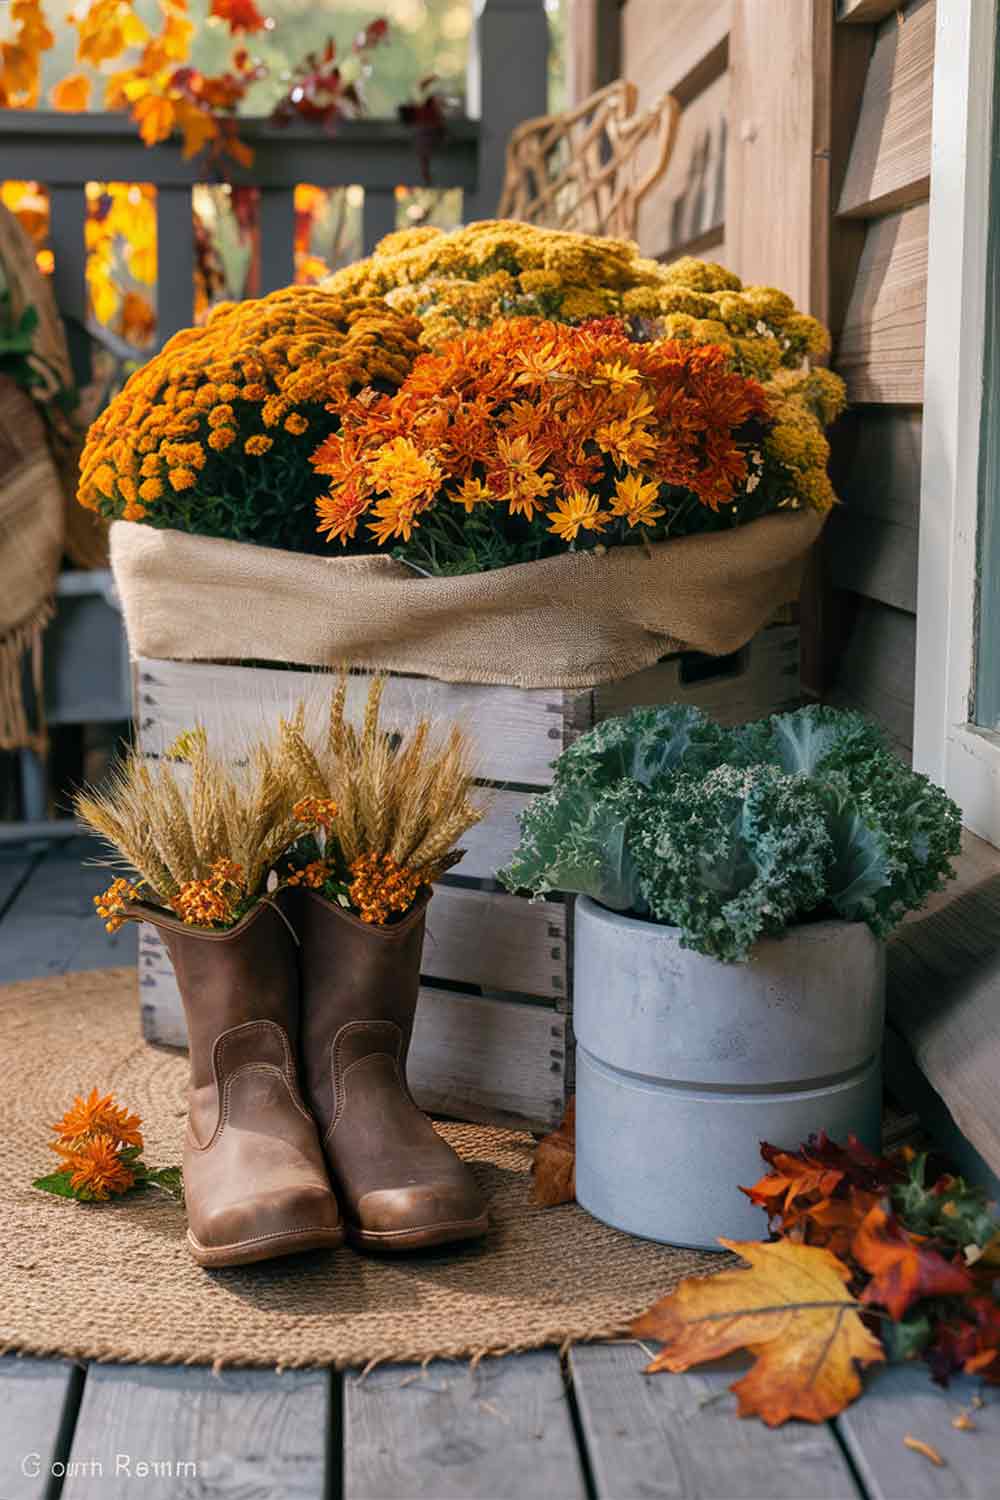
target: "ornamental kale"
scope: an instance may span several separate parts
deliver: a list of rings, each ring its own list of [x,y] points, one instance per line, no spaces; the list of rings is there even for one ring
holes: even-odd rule
[[[801,921],[838,918],[864,922],[881,938],[953,874],[949,858],[959,851],[960,811],[939,787],[908,769],[888,750],[876,726],[855,714],[816,706],[728,730],[694,709],[674,705],[640,709],[597,726],[570,746],[555,764],[555,785],[522,813],[520,846],[501,878],[508,887],[540,897],[554,890],[587,894],[610,908],[678,927],[683,945],[725,961],[745,961],[757,940]]]

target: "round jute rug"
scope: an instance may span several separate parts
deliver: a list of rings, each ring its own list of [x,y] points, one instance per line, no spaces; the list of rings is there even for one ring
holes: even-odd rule
[[[30,1181],[53,1168],[49,1127],[79,1093],[108,1089],[142,1117],[149,1165],[179,1164],[185,1108],[187,1056],[146,1044],[139,1033],[135,970],[117,969],[24,982],[0,989],[0,1053],[5,1063],[0,1102],[0,1183],[5,1211],[0,1351],[127,1361],[294,1367],[477,1356],[612,1335],[689,1273],[719,1268],[719,1256],[658,1246],[606,1228],[572,1204],[542,1211],[529,1205],[531,1137],[516,1132],[463,1124],[440,1125],[444,1136],[472,1163],[490,1199],[491,1230],[482,1244],[391,1260],[363,1257],[346,1248],[231,1270],[204,1271],[187,1254],[183,1207],[152,1188],[106,1204],[79,1204],[34,1190]]]

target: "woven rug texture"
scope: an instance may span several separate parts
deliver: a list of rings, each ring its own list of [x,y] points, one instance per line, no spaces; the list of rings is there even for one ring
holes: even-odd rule
[[[689,1274],[719,1269],[719,1255],[655,1245],[603,1226],[574,1205],[539,1210],[529,1204],[532,1139],[529,1135],[483,1126],[447,1123],[438,1128],[472,1165],[490,1200],[491,1229],[481,1244],[390,1259],[361,1256],[346,1247],[238,1269],[207,1271],[196,1266],[186,1249],[184,1207],[152,1188],[103,1204],[79,1204],[34,1190],[30,1181],[54,1168],[49,1127],[79,1093],[108,1089],[143,1118],[146,1160],[152,1167],[179,1163],[186,1106],[187,1055],[145,1044],[140,1034],[135,969],[117,969],[28,981],[0,988],[0,1050],[6,1073],[0,1099],[0,1184],[6,1220],[0,1351],[112,1361],[278,1367],[363,1366],[373,1362],[475,1357],[619,1335],[627,1322]]]

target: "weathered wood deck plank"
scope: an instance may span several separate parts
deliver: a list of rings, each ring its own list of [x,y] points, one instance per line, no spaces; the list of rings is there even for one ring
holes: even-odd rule
[[[0,1495],[5,1500],[41,1500],[53,1492],[53,1467],[66,1457],[83,1377],[83,1370],[65,1361],[10,1357],[0,1358]]]
[[[22,849],[0,849],[0,918],[15,897],[20,885],[30,873],[33,866],[38,862],[39,856]]]
[[[484,1362],[476,1369],[456,1362],[435,1361],[422,1372],[418,1367],[386,1366],[363,1377],[347,1374],[344,1391],[345,1473],[344,1500],[469,1500],[476,1496],[497,1500],[583,1500],[587,1493],[558,1355],[552,1351],[540,1351]]]
[[[82,839],[48,851],[18,893],[4,916],[0,949],[0,983],[69,972],[119,966],[136,962],[136,934],[131,924],[109,937],[95,914],[92,897],[109,884],[109,871],[84,864],[100,856],[99,845]]]
[[[325,1493],[326,1445],[331,1413],[331,1375],[324,1371],[225,1370],[215,1375],[206,1367],[91,1365],[71,1449],[62,1500],[123,1500],[141,1494],[144,1500],[174,1500],[181,1495],[284,1500],[321,1500]]]
[[[871,1377],[863,1398],[837,1419],[837,1427],[871,1500],[988,1500],[995,1500],[1000,1490],[1000,1404],[987,1390],[985,1407],[968,1411],[975,1428],[969,1431],[954,1429],[951,1421],[966,1409],[981,1383],[967,1377],[954,1380],[946,1392],[932,1382],[926,1365],[916,1364],[884,1369]],[[942,1468],[903,1443],[907,1434],[935,1448],[944,1462]]]
[[[756,1420],[739,1421],[734,1398],[725,1393],[735,1377],[733,1368],[644,1377],[648,1354],[636,1343],[578,1345],[570,1351],[569,1364],[598,1500],[784,1500],[856,1500],[859,1491],[830,1428],[794,1423],[772,1431]]]

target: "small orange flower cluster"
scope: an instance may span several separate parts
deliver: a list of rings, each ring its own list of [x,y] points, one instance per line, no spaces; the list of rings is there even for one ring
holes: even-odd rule
[[[357,858],[350,866],[352,880],[347,893],[363,922],[385,926],[393,915],[405,912],[412,906],[423,880],[408,867],[399,865],[390,854],[368,853]]]
[[[333,867],[330,862],[323,860],[316,860],[309,863],[301,869],[294,870],[288,875],[285,883],[290,887],[303,886],[309,889],[318,890],[322,889],[333,872]]]
[[[120,928],[126,919],[125,913],[128,906],[142,899],[139,888],[124,878],[115,879],[107,890],[93,898],[94,903],[98,916],[104,921],[107,931],[112,934]]]
[[[223,530],[247,540],[294,546],[294,515],[273,512],[278,470],[285,490],[289,465],[305,479],[313,477],[299,440],[309,430],[321,438],[332,426],[327,404],[375,381],[394,389],[404,378],[418,352],[419,323],[378,301],[341,298],[307,287],[290,287],[261,299],[219,305],[204,327],[182,331],[137,371],[91,427],[81,463],[79,502],[105,516],[211,532],[213,508],[227,514]],[[268,465],[249,461],[268,460],[279,467],[268,475]]]
[[[765,393],[757,381],[733,372],[728,350],[672,340],[632,341],[624,324],[612,317],[574,327],[537,318],[512,318],[469,332],[420,357],[395,394],[339,393],[333,403],[342,424],[313,454],[313,465],[332,481],[329,494],[318,500],[319,530],[346,545],[362,519],[379,544],[409,537],[434,506],[459,507],[468,515],[485,509],[547,523],[547,532],[568,543],[584,532],[654,528],[693,500],[714,513],[756,487],[751,460],[769,415]],[[746,428],[757,420],[753,442]]]
[[[140,1117],[115,1104],[111,1094],[101,1095],[95,1087],[88,1097],[77,1096],[63,1117],[51,1127],[57,1135],[50,1148],[63,1160],[57,1171],[70,1176],[70,1186],[80,1198],[104,1202],[112,1194],[122,1194],[135,1184],[134,1160],[143,1145]]]
[[[305,797],[295,803],[292,810],[294,816],[299,823],[310,829],[318,828],[329,832],[338,814],[338,804],[331,798]]]
[[[241,866],[221,858],[213,864],[208,877],[183,883],[171,901],[171,906],[187,925],[207,927],[231,925],[237,918],[240,904],[246,897],[244,872]]]

